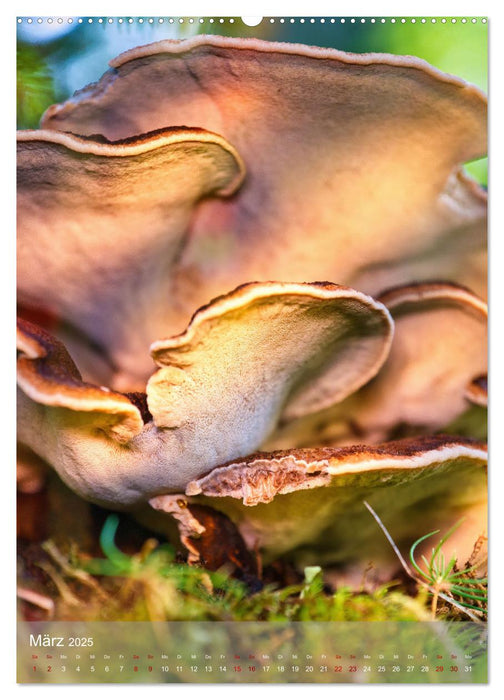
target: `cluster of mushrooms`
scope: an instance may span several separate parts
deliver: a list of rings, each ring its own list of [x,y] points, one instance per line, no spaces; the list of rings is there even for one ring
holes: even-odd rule
[[[74,492],[100,506],[127,512],[168,532],[175,526],[192,562],[231,561],[236,547],[259,553],[264,562],[283,556],[344,567],[387,566],[396,556],[363,503],[369,501],[401,548],[436,528],[447,528],[464,518],[449,543],[462,563],[486,529],[486,445],[449,429],[468,411],[484,412],[486,401],[486,192],[463,172],[463,164],[486,154],[486,99],[478,89],[415,58],[380,54],[353,55],[331,49],[213,36],[136,47],[113,60],[102,78],[44,113],[40,129],[18,133],[18,297],[22,317],[18,324],[18,412],[20,489],[39,489],[44,465],[51,465]]]

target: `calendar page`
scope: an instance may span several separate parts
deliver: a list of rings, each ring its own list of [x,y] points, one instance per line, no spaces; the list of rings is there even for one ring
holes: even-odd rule
[[[483,17],[304,17],[21,16],[17,18],[17,176],[18,578],[17,681],[23,684],[140,683],[346,683],[478,684],[487,683],[487,304],[486,230],[487,20]]]

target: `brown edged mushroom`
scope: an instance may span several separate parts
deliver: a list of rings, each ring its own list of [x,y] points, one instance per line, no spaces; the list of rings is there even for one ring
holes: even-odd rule
[[[457,553],[462,561],[468,558],[477,536],[486,533],[486,446],[471,440],[441,435],[433,437],[412,438],[374,446],[356,445],[351,447],[295,449],[270,453],[257,453],[240,460],[234,460],[189,483],[186,489],[186,499],[189,503],[211,506],[228,515],[238,526],[249,546],[260,548],[267,560],[297,548],[307,561],[345,563],[373,561],[376,565],[391,560],[395,555],[363,504],[366,499],[382,517],[399,547],[435,529],[451,527],[462,515],[465,519],[457,534]],[[163,496],[150,502],[153,507],[163,511]],[[193,535],[199,525],[195,519]]]
[[[378,298],[389,310],[394,319],[395,326],[394,339],[389,356],[377,376],[359,391],[343,402],[324,412],[310,416],[308,420],[290,423],[276,433],[266,445],[267,450],[314,444],[349,444],[360,440],[371,444],[386,440],[403,428],[421,434],[443,429],[467,410],[469,397],[476,395],[474,379],[487,371],[487,304],[463,287],[445,283],[420,283],[395,288],[381,294]],[[484,393],[481,387],[479,397]]]
[[[329,283],[291,284],[270,282],[244,285],[196,312],[187,330],[181,335],[154,343],[151,354],[160,368],[149,379],[146,398],[133,393],[125,394],[85,382],[62,344],[37,326],[21,321],[18,327],[19,440],[52,465],[75,492],[96,503],[121,508],[135,507],[156,495],[183,491],[189,481],[232,459],[240,458],[256,450],[275,427],[282,412],[288,408],[299,416],[343,399],[378,372],[389,351],[393,325],[385,306],[354,290]]]
[[[248,39],[200,36],[181,41],[166,41],[134,49],[116,58],[101,80],[45,112],[42,132],[20,133],[19,288],[22,303],[44,303],[111,357],[117,388],[139,388],[151,373],[145,349],[152,339],[182,331],[194,309],[245,281],[330,279],[373,294],[388,286],[438,278],[465,285],[484,296],[486,193],[460,170],[463,164],[486,153],[486,100],[478,89],[415,58],[378,54],[353,55],[334,50]],[[152,130],[174,127],[178,145],[159,149]],[[78,259],[82,269],[77,281],[73,273]],[[224,201],[212,195],[237,193]],[[242,186],[243,170],[238,152],[248,171]],[[192,124],[207,130],[195,136]],[[100,143],[95,134],[118,143]],[[88,142],[65,132],[86,135]]]

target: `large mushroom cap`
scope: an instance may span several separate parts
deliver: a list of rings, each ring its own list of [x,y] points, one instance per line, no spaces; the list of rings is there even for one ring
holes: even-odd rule
[[[284,405],[282,415],[287,419],[311,413],[339,402],[373,377],[386,359],[392,339],[392,323],[385,307],[355,290],[330,283],[296,284],[272,283],[247,283],[196,312],[185,334],[153,343],[151,347],[152,357],[161,368],[148,382],[149,406],[157,425],[168,426],[178,425],[191,414],[201,418],[224,404],[229,417],[235,412],[232,408],[240,397],[246,397],[246,404],[240,412],[243,421],[237,429],[241,433],[254,435],[257,407]],[[164,390],[185,373],[184,382],[179,401],[167,401]],[[276,423],[278,415],[276,407],[267,420],[270,425]],[[267,414],[262,409],[263,421]]]
[[[449,527],[463,515],[467,518],[460,534],[458,555],[468,557],[476,538],[485,531],[486,475],[486,446],[472,441],[446,436],[400,440],[375,446],[356,445],[348,448],[317,448],[253,454],[242,460],[235,460],[188,484],[186,492],[190,502],[210,505],[231,516],[249,542],[262,548],[270,558],[303,546],[313,561],[350,562],[372,560],[376,563],[392,558],[393,552],[362,503],[366,500],[371,503],[401,546],[439,527]],[[154,506],[161,508],[159,500]]]
[[[269,278],[294,279],[324,278],[353,283],[371,294],[386,286],[381,279],[378,286],[359,284],[356,274],[365,275],[385,261],[390,268],[390,243],[399,259],[435,277],[431,258],[446,242],[443,273],[453,254],[453,235],[471,247],[467,225],[484,217],[484,194],[470,181],[460,176],[457,166],[486,154],[486,98],[478,89],[415,58],[382,54],[350,54],[332,49],[237,38],[200,36],[181,41],[165,41],[132,49],[111,62],[112,69],[101,80],[62,105],[50,107],[43,120],[44,128],[69,130],[84,134],[101,133],[114,139],[170,125],[197,124],[230,140],[241,154],[250,172],[248,187],[236,208],[216,206],[234,234],[259,236],[268,253],[260,262]],[[326,260],[311,256],[303,242],[306,230],[328,250],[333,245],[335,255]],[[200,229],[205,236],[214,229],[210,209]],[[387,284],[406,282],[419,275],[401,277],[399,269]],[[279,268],[286,244],[291,248],[285,271]],[[481,245],[482,225],[472,246]],[[260,217],[250,221],[250,211],[261,212]],[[362,264],[362,242],[366,247],[366,263]],[[249,273],[243,279],[258,279]]]
[[[135,394],[124,395],[85,383],[59,341],[32,324],[20,323],[19,358],[19,439],[54,466],[76,492],[103,505],[128,507],[156,495],[183,490],[188,481],[231,459],[237,458],[256,450],[275,426],[282,412],[302,415],[341,400],[364,383],[380,368],[388,353],[393,325],[385,306],[354,290],[327,283],[305,284],[257,283],[244,286],[198,310],[185,333],[154,343],[151,353],[160,367],[147,382],[147,405]]]
[[[130,212],[127,196],[114,197],[114,222],[108,234],[110,248],[98,250],[107,280],[113,278],[120,293],[104,287],[101,302],[108,316],[91,318],[94,275],[86,285],[90,306],[69,294],[48,296],[56,312],[77,323],[112,352],[115,360],[132,375],[136,366],[149,375],[142,356],[145,340],[181,331],[197,306],[247,280],[286,280],[331,279],[373,294],[388,286],[419,280],[443,279],[467,285],[480,295],[485,295],[485,193],[461,172],[462,164],[486,153],[486,101],[478,89],[432,68],[419,59],[378,54],[354,55],[333,50],[252,40],[201,36],[183,41],[166,41],[132,50],[114,60],[108,74],[64,104],[50,108],[43,119],[44,134],[70,131],[89,136],[99,133],[115,141],[171,126],[198,126],[220,135],[237,149],[249,174],[236,196],[226,201],[208,200],[195,207],[201,197],[216,191],[216,177],[238,184],[230,148],[213,146],[214,156],[209,156],[210,145],[182,148],[184,159],[178,159],[175,173],[162,157],[150,162],[150,180],[135,179],[135,195],[150,204],[151,215]],[[65,225],[68,213],[65,183],[50,177],[43,189],[33,182],[23,197],[19,218],[21,235],[46,242],[30,223],[31,199],[55,202],[47,229],[65,250],[79,235],[81,217],[74,214],[72,227]],[[111,226],[110,189],[96,184],[97,163],[74,175],[73,137],[68,136],[61,166],[71,172],[73,211],[92,218],[95,225]],[[41,253],[37,267],[27,266],[20,275],[21,295],[37,299],[33,278],[48,291],[54,278],[73,268],[73,257]],[[122,309],[113,325],[109,323],[111,308],[135,292],[141,282],[143,293],[128,316]],[[127,239],[132,277],[124,278],[125,247],[117,244],[135,224],[145,231],[142,242]],[[148,325],[135,348],[124,327],[133,316],[137,328]],[[131,184],[130,170],[122,160],[120,181]],[[54,154],[45,156],[45,169],[55,168]],[[28,167],[38,172],[34,153],[27,155]],[[159,315],[158,298],[171,300]],[[135,270],[136,259],[143,261],[144,277]],[[146,321],[141,321],[147,302],[151,308]],[[172,210],[150,195],[151,188]],[[106,213],[100,224],[97,213]]]
[[[84,138],[52,131],[18,132],[18,276],[19,302],[28,306],[43,305],[92,338],[112,364],[133,376],[130,388],[139,382],[141,387],[153,366],[148,357],[148,348],[153,339],[164,333],[174,312],[170,299],[173,295],[173,268],[186,242],[188,226],[196,203],[204,197],[231,195],[244,177],[243,164],[238,154],[223,138],[200,129],[177,128],[164,130],[112,143],[100,138]]]

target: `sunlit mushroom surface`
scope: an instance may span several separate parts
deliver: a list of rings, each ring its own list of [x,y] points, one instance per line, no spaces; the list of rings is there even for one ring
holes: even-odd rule
[[[457,537],[458,555],[463,558],[486,529],[486,447],[470,431],[446,432],[474,404],[481,424],[486,402],[486,193],[462,170],[465,162],[483,156],[486,148],[486,99],[478,89],[415,58],[378,54],[352,55],[333,50],[255,40],[203,37],[138,47],[116,58],[102,78],[43,115],[41,129],[18,133],[18,298],[22,312],[51,323],[18,321],[18,421],[23,485],[33,490],[42,458],[79,496],[106,507],[132,511],[161,527],[176,520],[193,562],[199,557],[189,542],[206,530],[196,514],[210,508],[231,518],[249,547],[270,559],[281,555],[344,564],[390,559],[389,545],[363,505],[366,499],[389,521],[400,544],[466,517]]]

